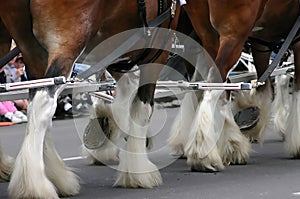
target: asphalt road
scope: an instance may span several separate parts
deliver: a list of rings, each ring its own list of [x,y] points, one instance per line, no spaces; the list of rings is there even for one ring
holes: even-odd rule
[[[86,123],[87,119],[83,118],[59,120],[53,121],[53,135],[56,146],[59,153],[69,166],[74,168],[76,173],[81,177],[81,191],[79,195],[71,198],[82,199],[102,198],[105,199],[154,199],[158,198],[167,199],[234,199],[257,199],[255,198],[273,199],[300,198],[300,160],[290,159],[286,154],[280,137],[277,134],[267,133],[264,145],[256,144],[252,144],[253,150],[251,157],[247,165],[231,166],[226,167],[224,171],[216,173],[191,172],[184,159],[175,159],[169,154],[169,150],[165,145],[169,127],[178,109],[177,108],[156,110],[153,118],[152,127],[157,134],[154,140],[154,152],[150,157],[160,168],[164,183],[160,187],[152,189],[134,189],[114,188],[112,186],[116,177],[116,171],[112,168],[105,166],[97,166],[87,164],[86,160],[82,158],[80,150],[82,130]],[[7,127],[0,127],[0,138],[1,144],[6,152],[15,158],[21,145],[25,130],[25,123]],[[0,184],[0,198],[7,198],[7,191],[8,183],[4,182]]]

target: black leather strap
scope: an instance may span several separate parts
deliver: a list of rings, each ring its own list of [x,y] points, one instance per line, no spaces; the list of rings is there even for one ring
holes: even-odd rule
[[[9,52],[9,53],[4,56],[5,57],[0,58],[0,69],[4,66],[11,60],[20,53],[20,51],[16,46],[14,49]]]
[[[138,31],[128,39],[116,49],[103,59],[96,64],[96,65],[91,67],[85,71],[77,75],[78,80],[83,80],[100,71],[103,70],[114,61],[121,56],[137,43],[136,42],[140,40],[144,35],[144,31]],[[168,19],[170,18],[171,14],[171,9],[169,8],[165,11],[159,16],[149,23],[149,29],[154,28],[160,25]]]
[[[147,29],[149,27],[147,21],[147,15],[146,8],[146,4],[144,0],[138,0],[138,8],[140,17],[143,24],[143,27]]]
[[[267,79],[271,74],[280,62],[282,57],[283,57],[285,53],[295,37],[299,29],[300,25],[300,15],[298,15],[298,17],[293,27],[287,37],[282,46],[277,54],[275,58],[264,73],[263,74],[257,81],[262,83],[266,81]]]

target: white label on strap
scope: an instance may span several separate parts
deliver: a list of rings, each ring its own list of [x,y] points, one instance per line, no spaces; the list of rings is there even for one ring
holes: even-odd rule
[[[186,0],[180,0],[180,5],[182,6],[186,4]]]

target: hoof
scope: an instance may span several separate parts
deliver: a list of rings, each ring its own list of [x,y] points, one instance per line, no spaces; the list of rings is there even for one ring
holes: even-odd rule
[[[217,164],[203,165],[205,164],[192,165],[191,167],[191,171],[194,172],[206,172],[211,173],[218,172],[224,170],[224,166],[222,163],[221,165],[216,163]]]
[[[94,118],[96,119],[91,119],[84,132],[83,138],[83,142],[86,148],[89,149],[97,149],[107,144],[107,143],[109,139],[109,128],[108,119],[106,118]]]
[[[235,122],[236,122],[240,129],[241,130],[246,130],[254,128],[257,124],[259,120],[259,111],[258,107],[251,107],[244,109],[237,113],[234,117]]]
[[[197,166],[199,167],[192,166],[191,169],[192,172],[200,172],[213,173],[218,172],[221,170],[216,168],[211,169],[213,168],[209,168],[202,166]]]
[[[224,169],[224,166],[220,157],[218,156],[212,156],[210,153],[210,155],[204,158],[198,159],[191,159],[189,156],[187,160],[188,165],[190,165],[192,171],[205,172],[216,172],[220,171]]]
[[[155,171],[147,173],[142,173],[134,174],[126,172],[120,172],[117,180],[114,185],[115,187],[134,188],[152,188],[160,186],[162,183],[162,178],[159,172],[160,171]]]
[[[224,162],[224,165],[230,166],[228,165],[247,165],[247,161],[245,160],[243,161],[237,162],[239,161],[235,162]]]

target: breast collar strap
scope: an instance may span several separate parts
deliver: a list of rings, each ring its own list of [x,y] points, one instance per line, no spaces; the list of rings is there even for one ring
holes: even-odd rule
[[[145,34],[148,36],[151,36],[151,32],[149,28],[149,25],[147,21],[147,16],[146,5],[145,0],[138,0],[138,7],[139,13],[142,23],[143,26],[145,30]],[[167,8],[167,0],[158,0],[158,16],[162,14]]]
[[[143,26],[145,30],[145,34],[148,34],[146,35],[151,36],[151,32],[149,28],[149,26],[147,20],[146,4],[144,0],[138,0],[138,8],[140,17],[143,24]]]

